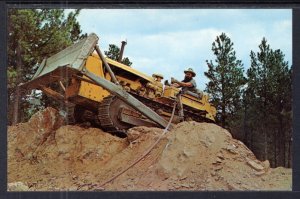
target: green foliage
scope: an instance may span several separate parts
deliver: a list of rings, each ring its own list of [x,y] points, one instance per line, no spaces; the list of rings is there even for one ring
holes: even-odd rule
[[[288,65],[288,62],[284,61],[284,54],[279,50],[272,50],[264,37],[259,47],[259,52],[255,53],[252,50],[250,54],[251,60],[251,66],[247,72],[247,88],[244,95],[244,103],[248,118],[245,124],[245,128],[252,130],[247,134],[255,138],[254,140],[257,144],[253,145],[253,150],[259,151],[258,156],[262,159],[268,159],[272,160],[272,165],[286,166],[287,158],[285,154],[286,145],[291,138],[291,113],[292,109],[291,94],[291,70]]]
[[[236,111],[240,108],[241,104],[242,87],[245,83],[245,79],[243,75],[243,66],[241,60],[237,60],[234,49],[233,48],[233,44],[230,39],[224,32],[221,35],[217,37],[215,41],[212,45],[212,50],[215,56],[216,56],[215,63],[211,61],[207,61],[208,68],[208,72],[205,72],[206,77],[210,80],[206,86],[206,90],[212,97],[212,102],[217,109],[217,121],[224,127],[230,127],[230,123],[236,116]]]
[[[120,48],[114,44],[109,44],[109,50],[104,52],[107,57],[113,60],[117,61],[119,57],[120,53]],[[132,61],[131,63],[128,57],[124,57],[121,62],[122,63],[128,66],[131,66],[132,65]]]
[[[86,34],[81,34],[80,25],[76,19],[80,11],[76,10],[65,16],[65,11],[62,9],[8,9],[8,44],[7,48],[8,56],[8,64],[7,68],[8,78],[9,111],[8,118],[10,124],[12,121],[13,115],[20,114],[21,117],[17,120],[24,121],[32,114],[28,110],[34,110],[39,108],[34,108],[30,107],[38,105],[31,104],[29,99],[32,94],[25,91],[17,92],[17,87],[15,86],[21,83],[26,82],[32,78],[42,60],[58,52],[79,39],[86,36]],[[19,106],[20,113],[13,111],[13,107],[17,107],[19,103]],[[43,98],[47,98],[44,95]]]

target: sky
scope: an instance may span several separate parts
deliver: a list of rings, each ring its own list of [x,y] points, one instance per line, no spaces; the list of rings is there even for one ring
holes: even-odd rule
[[[150,76],[154,73],[159,73],[169,80],[172,76],[181,81],[184,76],[183,70],[192,67],[197,74],[195,78],[199,89],[204,89],[209,80],[205,77],[204,73],[208,70],[206,60],[215,60],[212,50],[212,44],[216,38],[223,32],[228,36],[234,44],[233,48],[236,52],[237,59],[242,60],[246,72],[250,65],[250,54],[251,50],[255,52],[259,50],[258,46],[264,36],[272,49],[281,49],[285,56],[285,60],[292,64],[292,9],[83,9],[78,17],[83,33],[96,33],[100,39],[98,44],[103,53],[108,49],[108,44],[115,44],[120,47],[123,40],[127,40],[127,44],[124,52],[124,57],[128,57],[132,63],[132,67]]]

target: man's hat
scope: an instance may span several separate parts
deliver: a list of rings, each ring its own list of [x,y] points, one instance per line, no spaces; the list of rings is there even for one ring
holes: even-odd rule
[[[161,77],[159,78],[164,79],[163,75],[155,73],[154,75],[153,73],[152,77],[156,78],[154,77]]]
[[[193,70],[192,68],[189,68],[183,72],[185,73],[189,72],[193,74],[192,75],[194,78],[196,75],[196,74]]]

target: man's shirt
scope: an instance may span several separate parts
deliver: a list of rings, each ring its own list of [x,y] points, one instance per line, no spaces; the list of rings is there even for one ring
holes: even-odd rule
[[[197,87],[196,82],[194,79],[192,79],[188,81],[183,80],[182,82],[188,83],[188,82],[192,83],[193,86],[191,87],[182,87],[182,91],[184,92],[187,91],[196,92],[196,85]]]

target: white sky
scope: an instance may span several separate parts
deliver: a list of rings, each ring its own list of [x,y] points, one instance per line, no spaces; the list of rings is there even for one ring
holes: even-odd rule
[[[258,52],[258,46],[264,36],[273,49],[281,49],[286,56],[285,58],[291,66],[292,60],[292,10],[288,9],[196,9],[83,9],[79,15],[78,20],[84,33],[96,33],[100,38],[99,45],[103,52],[108,49],[108,44],[115,44],[120,47],[122,40],[127,40],[127,44],[125,48],[124,56],[129,58],[133,63],[132,67],[151,76],[154,73],[160,73],[164,75],[166,80],[174,77],[180,80],[183,78],[183,70],[191,66],[197,74],[196,79],[198,88],[203,89],[208,80],[203,74],[208,70],[205,60],[214,60],[215,58],[211,50],[212,43],[223,31],[229,36],[234,44],[234,48],[238,59],[242,60],[245,70],[250,66],[250,51]]]

